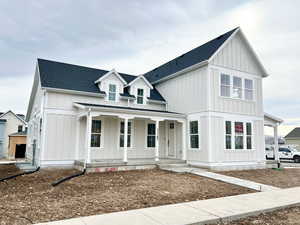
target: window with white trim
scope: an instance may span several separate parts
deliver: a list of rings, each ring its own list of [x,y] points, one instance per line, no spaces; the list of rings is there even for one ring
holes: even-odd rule
[[[190,148],[193,149],[199,149],[199,134],[198,121],[191,121],[189,122],[190,138]]]
[[[253,136],[252,138],[253,132],[253,127],[251,122],[230,121],[225,121],[225,149],[241,150],[245,149],[249,150],[253,149],[253,142],[252,144]]]
[[[92,120],[91,135],[91,147],[101,147],[101,131],[102,129],[101,120]]]
[[[225,74],[221,74],[221,96],[225,97],[229,97],[231,96],[230,92],[231,88],[230,76]]]
[[[233,79],[233,85],[232,96],[233,98],[237,98],[242,99],[242,78],[234,76]]]
[[[246,145],[247,149],[252,149],[252,124],[250,123],[246,123]]]
[[[109,84],[109,88],[108,99],[110,101],[116,101],[117,87],[115,84]]]
[[[144,89],[142,89],[138,88],[137,91],[137,104],[144,104]]]
[[[254,81],[250,79],[242,78],[237,76],[233,76],[226,74],[222,74],[221,72],[220,77],[220,96],[224,97],[228,97],[237,99],[241,99],[253,101],[254,99]]]
[[[225,124],[225,146],[226,144],[225,148],[228,149],[232,149],[232,130],[231,121],[226,121]]]
[[[253,80],[247,79],[246,78],[244,82],[245,82],[244,88],[245,86],[244,91],[244,95],[246,100],[253,100]]]
[[[155,123],[148,123],[147,126],[147,147],[150,148],[154,148],[156,145],[156,127]]]
[[[120,147],[124,147],[124,140],[125,134],[124,136],[125,130],[125,123],[126,122],[122,121],[120,123]],[[127,140],[127,147],[131,147],[132,135],[132,122],[130,121],[128,121],[128,125]]]

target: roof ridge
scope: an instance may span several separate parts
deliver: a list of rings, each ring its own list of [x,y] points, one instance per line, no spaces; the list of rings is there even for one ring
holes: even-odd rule
[[[142,75],[146,75],[151,72],[154,71],[159,68],[163,66],[169,64],[167,63],[173,62],[173,61],[178,59],[189,53],[193,52],[193,51],[202,47],[205,45],[209,44],[210,43],[215,40],[219,39],[224,36],[225,36],[230,33],[232,33],[236,30],[241,28],[239,27],[237,27],[220,35],[215,38],[211,39],[208,41],[196,47],[195,47],[188,51],[168,61],[145,73]]]

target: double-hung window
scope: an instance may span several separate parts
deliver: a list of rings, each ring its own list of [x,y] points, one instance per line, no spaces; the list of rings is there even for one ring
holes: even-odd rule
[[[137,104],[144,104],[144,89],[142,89],[138,88],[137,91]]]
[[[115,84],[109,84],[109,89],[108,100],[111,101],[116,101],[117,88]]]
[[[91,147],[100,147],[101,145],[101,131],[102,127],[101,126],[101,120],[92,120],[91,135]]]
[[[233,80],[233,87],[232,96],[233,98],[237,98],[241,99],[242,97],[242,79],[239,77],[235,77],[234,75]]]
[[[190,127],[190,148],[193,149],[198,149],[199,147],[199,134],[198,121],[190,121],[189,125]]]
[[[243,122],[234,122],[235,136],[235,149],[244,149],[244,126]]]
[[[148,123],[147,128],[147,147],[150,148],[154,148],[156,145],[156,125],[153,123]]]
[[[250,123],[246,123],[246,143],[247,149],[252,149],[252,124]]]
[[[22,124],[21,126],[20,124],[18,127],[18,132],[22,132],[23,128]],[[41,127],[41,126],[40,125],[40,127]]]
[[[253,100],[253,80],[245,79],[245,83],[244,94],[246,100]]]
[[[226,121],[225,124],[225,141],[226,149],[232,149],[232,128],[231,121]]]
[[[221,74],[221,96],[225,97],[229,97],[231,96],[230,92],[231,84],[230,80],[230,76],[225,74]]]
[[[123,121],[121,121],[120,126],[120,147],[124,147],[125,129],[125,122]],[[132,122],[130,121],[128,121],[128,125],[127,140],[127,147],[131,147],[131,143],[132,127]]]

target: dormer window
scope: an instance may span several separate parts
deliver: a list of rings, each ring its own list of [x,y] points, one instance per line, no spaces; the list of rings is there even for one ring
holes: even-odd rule
[[[110,101],[116,101],[116,93],[117,95],[116,91],[117,89],[115,84],[109,84],[109,88],[108,99]]]
[[[144,89],[142,89],[138,88],[137,91],[137,104],[144,104]]]

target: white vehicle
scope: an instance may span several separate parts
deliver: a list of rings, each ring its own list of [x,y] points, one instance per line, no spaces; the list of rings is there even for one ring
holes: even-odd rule
[[[300,163],[300,152],[297,150],[292,148],[284,147],[279,147],[279,156],[280,160],[292,160],[296,163]],[[275,159],[274,150],[274,148],[273,147],[269,147],[267,148],[266,149],[266,159]]]

